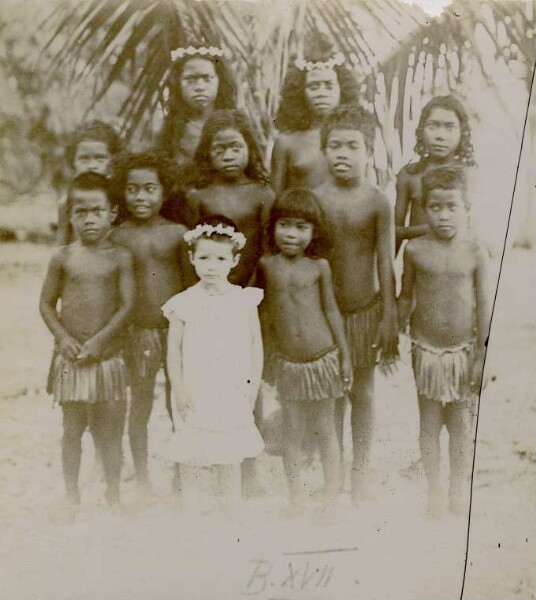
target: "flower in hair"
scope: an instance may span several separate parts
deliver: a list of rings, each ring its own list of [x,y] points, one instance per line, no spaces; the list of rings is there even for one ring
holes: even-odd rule
[[[345,60],[342,53],[336,53],[333,57],[326,61],[306,61],[303,59],[297,59],[294,64],[298,69],[306,71],[310,71],[318,69],[331,69],[335,67],[343,64]]]
[[[189,246],[198,239],[204,236],[210,238],[213,234],[222,235],[228,237],[233,244],[240,250],[244,248],[246,242],[246,238],[242,233],[237,231],[231,226],[220,223],[214,226],[209,224],[198,224],[194,229],[187,231],[184,235],[184,240]]]
[[[186,48],[179,47],[171,51],[171,60],[174,62],[179,59],[186,57],[201,56],[218,57],[222,57],[226,56],[226,49],[224,48],[212,47],[214,46],[206,47],[205,46],[199,47],[190,46]]]

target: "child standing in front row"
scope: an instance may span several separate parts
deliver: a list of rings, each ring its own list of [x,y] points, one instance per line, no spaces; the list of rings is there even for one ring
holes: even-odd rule
[[[275,201],[271,211],[268,227],[269,244],[272,254],[261,259],[258,269],[258,280],[265,289],[265,298],[262,310],[264,339],[271,347],[272,375],[283,410],[284,448],[283,452],[284,464],[290,492],[291,514],[300,514],[304,509],[304,493],[301,454],[304,429],[308,415],[312,415],[313,426],[318,437],[324,472],[324,509],[333,506],[341,484],[341,459],[335,424],[335,401],[343,397],[352,387],[352,367],[342,319],[335,300],[329,263],[325,258],[329,245],[322,210],[314,194],[307,189],[289,189]]]
[[[368,463],[374,425],[374,373],[378,352],[387,363],[396,356],[398,339],[394,269],[394,222],[389,200],[381,191],[366,180],[365,173],[372,154],[375,130],[374,117],[361,107],[347,106],[337,108],[325,118],[321,131],[321,147],[325,154],[330,176],[323,185],[314,190],[323,208],[334,245],[330,258],[336,300],[345,321],[345,328],[354,371],[353,386],[350,392],[353,451],[352,481],[352,500],[357,503],[368,495],[367,485]],[[338,434],[342,445],[344,403],[340,401],[337,413]]]
[[[41,294],[40,309],[42,317],[55,338],[55,352],[49,380],[49,390],[62,407],[64,431],[62,445],[63,470],[68,500],[75,505],[81,501],[78,482],[81,454],[81,439],[85,429],[89,426],[102,459],[107,486],[106,497],[109,504],[118,503],[122,451],[121,446],[126,410],[126,371],[122,356],[123,344],[123,331],[133,303],[134,283],[131,253],[110,243],[108,235],[118,208],[111,206],[107,179],[97,173],[85,173],[74,180],[68,198],[67,207],[77,241],[58,250],[51,260]],[[61,300],[61,312],[56,306]]]
[[[456,165],[462,168],[475,166],[468,115],[462,103],[452,95],[434,97],[423,107],[416,132],[416,141],[415,151],[420,157],[419,162],[407,165],[401,169],[397,179],[397,190],[395,210],[396,246],[397,252],[404,240],[418,237],[427,233],[429,228],[422,206],[422,177],[429,169],[444,165]],[[409,212],[409,224],[405,223]]]
[[[412,359],[419,404],[421,457],[428,483],[428,513],[435,517],[441,512],[442,498],[439,482],[439,440],[442,427],[446,423],[449,434],[450,476],[449,505],[452,512],[459,514],[464,512],[464,492],[468,492],[473,448],[473,419],[477,393],[480,389],[490,320],[490,301],[488,285],[488,252],[467,235],[468,206],[465,177],[462,170],[451,167],[439,167],[427,172],[422,179],[422,209],[428,222],[429,233],[408,242],[404,252],[404,266],[399,304],[400,328],[405,331],[409,317],[412,342]]]
[[[175,181],[176,168],[173,162],[157,153],[124,154],[115,163],[113,169],[114,188],[124,197],[129,218],[112,232],[112,242],[130,249],[134,258],[136,293],[131,319],[127,359],[131,378],[131,401],[129,417],[129,435],[133,459],[140,490],[148,493],[150,489],[147,466],[148,456],[148,424],[153,405],[156,376],[160,369],[165,367],[167,340],[167,322],[159,309],[165,301],[185,287],[183,282],[184,264],[188,257],[182,238],[186,229],[160,216],[159,212]],[[167,385],[166,401],[170,412],[169,384]]]
[[[229,510],[235,508],[240,498],[241,479],[239,466],[243,459],[257,456],[265,446],[254,422],[253,410],[260,385],[263,361],[262,342],[257,307],[263,296],[262,290],[250,287],[244,288],[230,283],[229,274],[238,263],[246,241],[233,222],[222,216],[213,215],[184,235],[190,249],[189,256],[199,279],[197,284],[173,297],[161,307],[170,324],[167,361],[173,392],[176,429],[172,439],[170,458],[179,463],[184,507],[192,508],[199,504],[200,466],[216,467],[221,492]]]

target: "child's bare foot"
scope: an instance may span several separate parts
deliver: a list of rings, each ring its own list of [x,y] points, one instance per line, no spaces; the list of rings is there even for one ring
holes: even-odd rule
[[[334,524],[340,521],[340,512],[337,507],[336,502],[333,500],[328,502],[324,502],[321,506],[316,509],[314,513],[314,521],[319,524]]]
[[[298,502],[292,502],[281,509],[281,515],[285,517],[293,518],[298,517],[304,515],[306,511],[306,507],[304,503]]]
[[[451,492],[449,495],[449,511],[457,516],[462,516],[467,514],[469,506],[468,498],[466,498],[464,494],[460,493],[461,492],[455,493]]]
[[[367,480],[361,475],[355,477],[352,473],[351,491],[351,495],[352,501],[355,506],[362,502],[370,501],[377,499]]]
[[[442,516],[443,508],[443,500],[441,490],[437,489],[438,490],[431,490],[428,494],[427,517],[434,520],[438,519]]]

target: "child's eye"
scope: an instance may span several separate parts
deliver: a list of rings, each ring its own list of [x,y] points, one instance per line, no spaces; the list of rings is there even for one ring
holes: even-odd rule
[[[131,185],[127,185],[126,188],[126,193],[131,194],[137,193],[136,192],[137,189],[136,186]]]
[[[146,191],[151,194],[155,192],[157,188],[156,185],[152,184],[148,184],[150,185],[145,186]]]

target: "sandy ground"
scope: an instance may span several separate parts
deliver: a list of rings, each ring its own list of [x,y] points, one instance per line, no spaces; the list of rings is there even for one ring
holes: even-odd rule
[[[270,495],[246,502],[240,523],[225,522],[210,512],[198,520],[183,519],[172,494],[170,466],[159,456],[170,433],[160,388],[150,427],[151,467],[155,496],[147,505],[138,499],[132,479],[132,465],[126,437],[122,510],[110,513],[100,502],[102,485],[95,471],[91,438],[86,434],[81,478],[84,503],[72,521],[64,510],[60,455],[61,412],[43,392],[52,341],[37,313],[38,294],[51,248],[20,243],[0,245],[0,336],[2,340],[0,424],[0,598],[79,599],[237,598],[245,595],[261,598],[449,599],[461,597],[468,519],[446,515],[439,523],[424,518],[425,483],[421,476],[406,469],[418,457],[416,400],[407,357],[394,378],[377,380],[377,432],[373,453],[375,501],[364,502],[358,510],[351,508],[345,495],[341,497],[340,520],[330,525],[315,524],[310,514],[293,521],[278,514],[286,493],[280,457],[262,455],[259,462]],[[464,599],[534,598],[536,514],[534,510],[536,419],[534,353],[535,346],[536,254],[521,250],[507,251],[492,331],[486,371],[493,379],[481,400],[467,571]],[[319,481],[318,460],[311,470],[312,480]]]

